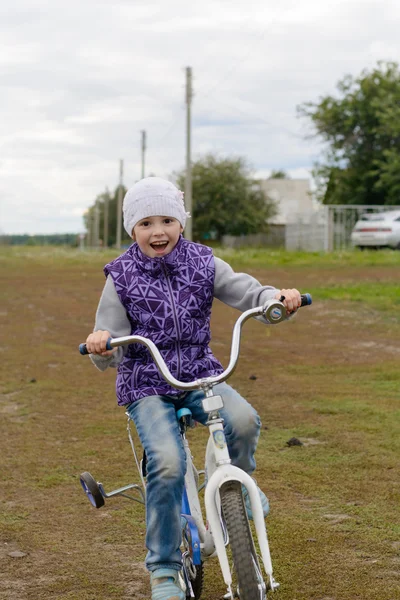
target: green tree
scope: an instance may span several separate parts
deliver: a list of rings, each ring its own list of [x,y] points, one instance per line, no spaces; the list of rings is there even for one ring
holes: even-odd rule
[[[94,204],[88,209],[84,215],[84,223],[87,231],[90,231],[90,226],[91,220],[94,220],[94,215],[96,204],[97,203],[99,211],[99,236],[103,243],[103,245],[114,246],[116,242],[117,218],[117,203],[119,186],[117,186],[112,194],[108,189],[107,189],[96,197]],[[108,200],[108,240],[104,240],[103,241],[104,228],[104,205]],[[124,244],[128,244],[130,239],[124,229],[122,222],[121,241]],[[127,190],[123,185],[122,190],[122,197],[125,196]]]
[[[220,158],[210,154],[193,163],[192,169],[193,201],[193,240],[203,240],[212,237],[218,240],[224,235],[243,235],[265,231],[267,227],[267,222],[276,212],[275,204],[267,198],[260,185],[251,175],[251,170],[244,158]],[[185,172],[181,171],[177,176],[177,184],[183,191],[185,180]]]
[[[313,173],[316,179],[319,199],[326,204],[400,204],[400,75],[398,63],[380,61],[372,71],[364,70],[357,79],[348,74],[337,84],[338,96],[327,96],[320,99],[318,103],[307,102],[299,106],[298,111],[301,116],[311,119],[315,132],[326,144],[323,162],[317,163]]]
[[[0,244],[7,245],[17,245],[40,246],[48,245],[55,246],[77,246],[79,239],[77,233],[67,233],[61,234],[38,234],[34,235],[24,234],[20,234],[0,235]]]
[[[284,170],[278,169],[280,170],[273,170],[268,178],[269,179],[287,179],[289,178],[287,174]]]

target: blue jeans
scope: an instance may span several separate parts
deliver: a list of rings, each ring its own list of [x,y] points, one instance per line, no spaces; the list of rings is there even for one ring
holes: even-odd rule
[[[176,396],[148,396],[132,403],[127,410],[135,425],[147,458],[146,515],[146,545],[148,552],[146,559],[146,566],[150,572],[160,568],[171,568],[179,570],[181,566],[181,523],[180,516],[186,466],[186,459],[175,411],[185,406],[190,409],[195,420],[204,425],[209,417],[202,407],[203,391],[193,391]],[[224,406],[220,413],[224,421],[224,429],[232,463],[250,474],[256,469],[254,455],[257,445],[261,423],[258,415],[251,405],[225,382],[214,387],[214,393],[223,396]]]

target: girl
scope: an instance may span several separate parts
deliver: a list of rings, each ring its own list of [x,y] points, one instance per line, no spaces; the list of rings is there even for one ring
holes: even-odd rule
[[[118,404],[124,406],[133,420],[147,457],[146,512],[146,543],[147,549],[146,566],[151,574],[152,600],[184,600],[185,595],[178,582],[178,572],[182,566],[180,549],[181,535],[180,514],[186,464],[184,451],[175,414],[179,408],[188,407],[196,421],[205,424],[208,417],[202,407],[203,391],[184,393],[168,385],[159,373],[147,348],[138,344],[106,351],[107,338],[129,335],[138,335],[149,338],[156,344],[172,374],[184,382],[222,373],[223,369],[209,347],[211,307],[214,297],[241,311],[260,305],[273,298],[285,297],[284,304],[289,312],[295,312],[301,303],[300,293],[295,289],[278,290],[271,286],[263,286],[250,275],[234,272],[227,263],[214,256],[210,248],[184,239],[182,235],[188,214],[185,210],[182,193],[171,183],[158,177],[149,177],[138,182],[127,192],[123,204],[124,227],[134,242],[128,250],[105,267],[106,282],[97,311],[94,332],[85,340],[95,366],[103,371],[108,367],[118,367],[116,386]],[[221,414],[232,463],[250,474],[256,469],[254,455],[260,431],[260,419],[253,407],[230,386],[224,383],[215,386],[215,393],[223,396],[224,404]],[[264,512],[268,513],[268,500],[260,489]]]

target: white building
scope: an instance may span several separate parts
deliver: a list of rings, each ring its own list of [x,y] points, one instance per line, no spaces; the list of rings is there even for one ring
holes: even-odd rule
[[[306,221],[315,214],[315,208],[311,193],[310,181],[307,179],[267,179],[259,181],[261,187],[268,197],[275,202],[278,210],[277,215],[269,223],[276,225],[285,225],[292,223],[300,218],[302,222]]]
[[[267,233],[262,233],[239,237],[223,236],[223,244],[230,247],[260,246],[271,247],[284,247],[288,250],[297,250],[320,251],[326,248],[326,211],[317,206],[312,197],[310,181],[306,179],[276,179],[257,180],[257,184],[276,205],[277,214],[268,221],[270,226]]]

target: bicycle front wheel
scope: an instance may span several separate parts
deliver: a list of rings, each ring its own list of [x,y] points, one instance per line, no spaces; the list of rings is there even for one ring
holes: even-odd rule
[[[221,486],[220,492],[221,504],[223,515],[229,535],[229,542],[232,553],[233,563],[240,595],[240,600],[260,600],[265,598],[265,588],[249,524],[245,506],[240,482],[234,481],[230,481]]]

